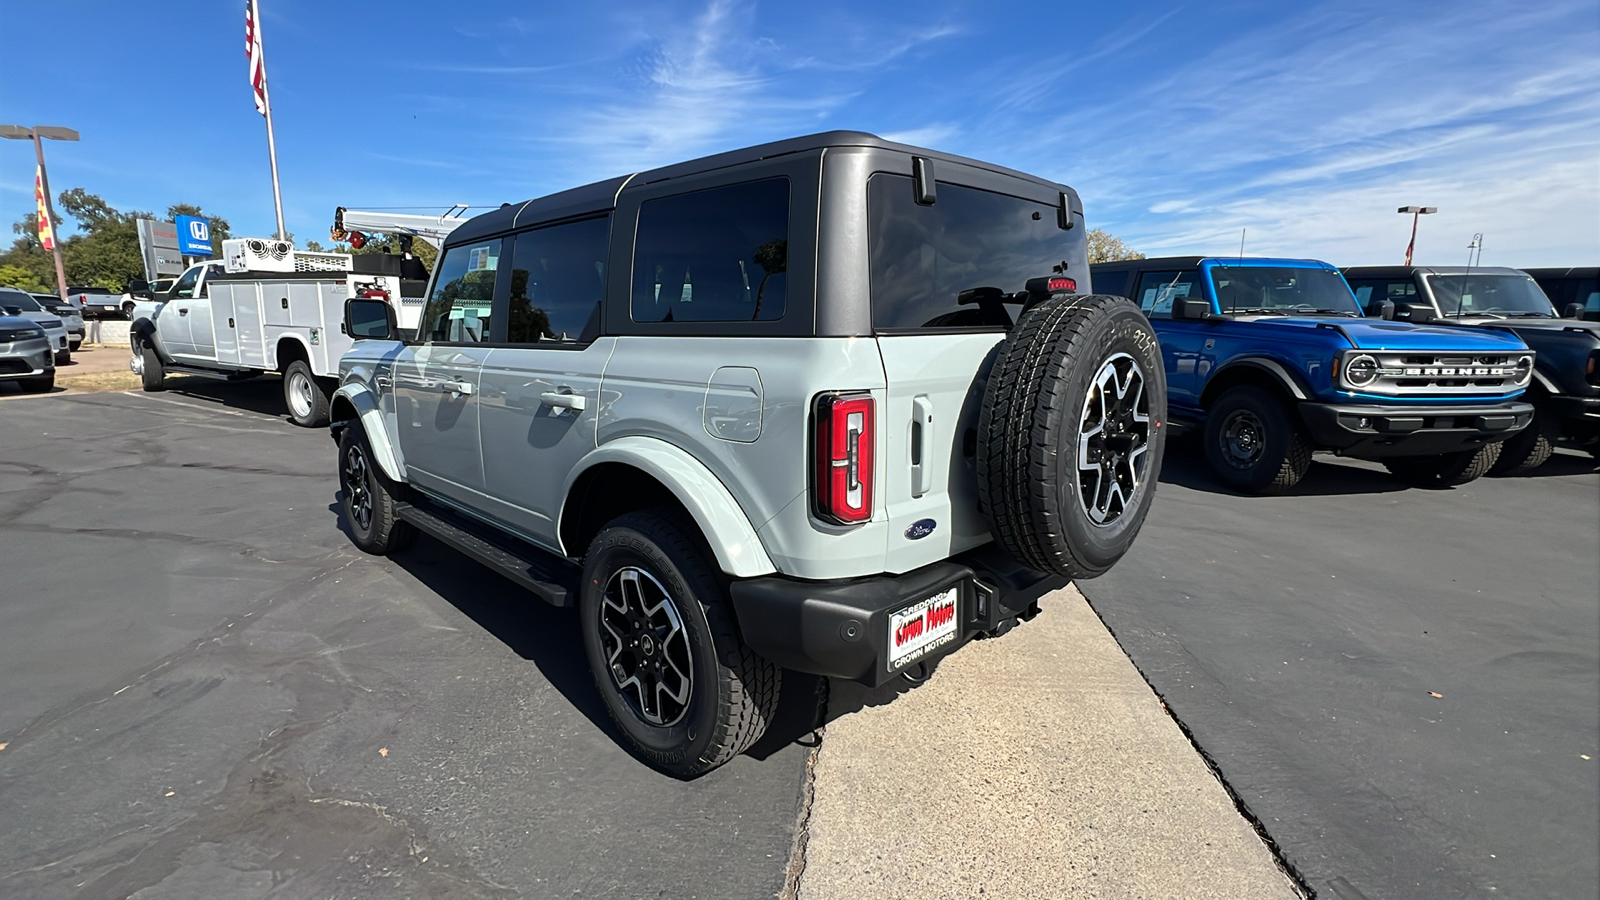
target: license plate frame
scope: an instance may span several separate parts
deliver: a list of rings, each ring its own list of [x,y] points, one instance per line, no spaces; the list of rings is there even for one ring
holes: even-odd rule
[[[888,616],[886,636],[886,663],[889,672],[896,672],[926,658],[931,654],[954,643],[959,635],[961,619],[961,586],[959,582],[947,586],[924,598],[893,612]]]

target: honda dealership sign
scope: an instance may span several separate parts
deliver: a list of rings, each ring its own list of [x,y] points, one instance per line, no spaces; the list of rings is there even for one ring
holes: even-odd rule
[[[200,217],[179,215],[175,217],[175,225],[180,251],[186,256],[209,258],[213,255],[213,251],[208,220]]]

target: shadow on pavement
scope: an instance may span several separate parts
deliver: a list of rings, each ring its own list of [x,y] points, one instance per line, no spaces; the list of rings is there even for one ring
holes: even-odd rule
[[[225,381],[192,376],[172,375],[166,381],[165,392],[219,404],[224,407],[270,416],[282,420],[287,420],[288,416],[284,403],[281,379],[276,376],[262,376],[242,381]]]
[[[1301,481],[1287,496],[1328,496],[1385,493],[1409,490],[1412,486],[1388,474],[1314,458],[1307,473]],[[1223,484],[1213,475],[1205,458],[1199,436],[1190,434],[1168,440],[1159,481],[1199,491],[1245,497],[1255,496],[1239,492]]]
[[[1530,472],[1505,476],[1492,476],[1509,479],[1543,478],[1585,474],[1593,472],[1600,467],[1600,461],[1588,453],[1581,451],[1557,450],[1546,462]]]
[[[629,743],[614,724],[595,687],[580,635],[577,610],[553,607],[536,599],[521,588],[429,536],[421,535],[411,547],[389,558],[433,592],[459,610],[520,657],[534,664],[549,684],[598,729],[625,749]],[[814,745],[814,731],[821,725],[821,708],[827,697],[827,679],[785,670],[777,711],[765,735],[745,753],[763,761],[792,744]],[[327,508],[337,516],[337,527],[348,537],[348,526],[342,512],[342,496]]]

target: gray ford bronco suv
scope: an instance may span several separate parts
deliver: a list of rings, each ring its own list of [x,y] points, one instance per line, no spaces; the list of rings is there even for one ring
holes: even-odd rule
[[[834,132],[738,150],[506,206],[461,225],[442,248],[416,338],[400,342],[389,304],[351,298],[344,327],[358,342],[344,357],[332,410],[346,528],[361,550],[389,554],[425,531],[557,605],[575,606],[594,679],[611,714],[642,760],[682,778],[708,772],[752,745],[773,717],[783,669],[880,684],[899,675],[925,676],[929,662],[975,637],[997,635],[1036,613],[1042,593],[1106,571],[1128,550],[1151,504],[1165,441],[1165,378],[1154,332],[1130,300],[1090,294],[1082,205],[1072,188],[1011,170],[855,133]]]

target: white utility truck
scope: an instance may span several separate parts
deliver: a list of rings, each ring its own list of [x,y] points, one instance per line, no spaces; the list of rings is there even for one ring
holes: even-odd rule
[[[371,211],[336,208],[330,238],[337,242],[347,242],[357,250],[368,244],[370,234],[394,235],[400,251],[399,255],[390,257],[385,273],[398,276],[398,283],[380,285],[395,304],[398,328],[403,336],[414,334],[424,304],[428,270],[410,253],[412,240],[419,238],[437,250],[454,230],[466,221],[467,204],[457,204],[441,215],[406,214],[383,210]],[[357,287],[352,285],[352,296],[359,296]]]
[[[130,327],[131,369],[141,375],[145,391],[161,391],[166,374],[185,374],[241,381],[272,370],[282,374],[285,404],[294,423],[308,427],[325,425],[341,357],[354,343],[344,333],[344,305],[349,297],[381,298],[396,306],[401,293],[401,257],[381,254],[358,256],[297,250],[286,240],[232,239],[223,242],[223,258],[199,262],[189,267],[164,294],[151,297],[153,307],[140,306]]]

